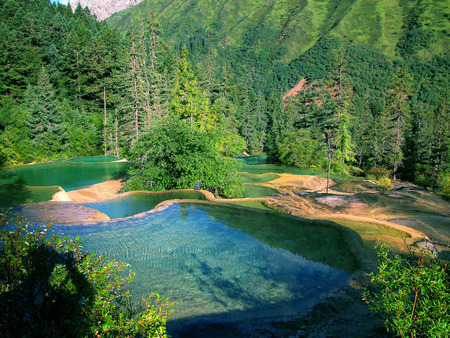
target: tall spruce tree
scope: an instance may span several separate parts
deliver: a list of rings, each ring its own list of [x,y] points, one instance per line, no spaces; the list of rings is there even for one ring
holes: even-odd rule
[[[215,126],[217,118],[210,111],[210,103],[206,93],[200,86],[188,59],[189,52],[184,45],[178,63],[178,67],[176,71],[176,78],[173,87],[170,109],[171,114],[183,120],[190,124],[191,128],[197,128],[203,130],[209,129]]]
[[[409,121],[411,111],[410,102],[410,97],[412,93],[412,77],[405,68],[400,68],[394,76],[391,88],[387,94],[387,100],[386,107],[387,119],[382,123],[386,123],[389,127],[387,138],[390,146],[388,160],[393,169],[393,177],[396,178],[397,171],[399,166],[402,162],[404,157],[403,148],[405,137],[404,139],[405,130]]]
[[[33,86],[29,86],[26,95],[26,104],[30,115],[28,121],[28,125],[31,130],[31,141],[38,153],[49,154],[56,154],[62,151],[64,147],[66,139],[65,128],[57,100],[55,96],[52,84],[50,82],[49,76],[45,68],[43,67],[39,76],[37,84]]]

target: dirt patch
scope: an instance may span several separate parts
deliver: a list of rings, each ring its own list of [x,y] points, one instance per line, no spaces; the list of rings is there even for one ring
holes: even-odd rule
[[[326,189],[327,179],[319,176],[303,175],[284,174],[280,174],[279,173],[280,177],[276,179],[266,183],[265,185],[275,187],[280,191],[285,192],[297,190],[302,191],[315,191],[313,192],[323,191]],[[334,185],[334,181],[330,180],[330,187]]]
[[[440,247],[450,247],[450,236],[445,225],[450,223],[448,211],[450,207],[449,203],[433,193],[412,185],[397,181],[394,191],[382,192],[358,182],[358,186],[366,190],[356,189],[339,189],[345,182],[341,181],[337,184],[332,181],[330,185],[329,194],[325,194],[326,184],[325,178],[315,176],[283,174],[278,179],[265,183],[266,186],[276,187],[281,193],[265,197],[265,201],[274,208],[295,216],[321,219],[326,214],[328,219],[343,217],[347,217],[357,221],[380,224],[380,222],[387,226],[408,233],[412,239],[408,240],[408,244],[427,238],[434,238],[438,240]],[[362,236],[366,243],[374,242],[378,239],[385,240],[398,250],[403,251],[405,247],[403,239],[386,236],[382,238],[373,238],[369,236]],[[388,222],[392,219],[408,219],[411,223],[395,224],[398,222]],[[421,227],[410,226],[420,221]],[[435,235],[439,229],[439,236]],[[332,189],[336,186],[336,190]]]
[[[333,208],[340,207],[363,208],[368,207],[368,205],[362,202],[357,198],[353,196],[337,195],[326,195],[328,196],[318,197],[315,199],[317,203],[323,204],[329,206]]]

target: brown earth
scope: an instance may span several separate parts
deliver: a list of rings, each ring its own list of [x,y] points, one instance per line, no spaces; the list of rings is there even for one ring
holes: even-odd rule
[[[96,202],[112,198],[117,197],[122,185],[120,180],[114,180],[112,181],[108,181],[96,184],[88,188],[77,190],[71,191],[67,193],[71,201],[79,203],[83,203]]]

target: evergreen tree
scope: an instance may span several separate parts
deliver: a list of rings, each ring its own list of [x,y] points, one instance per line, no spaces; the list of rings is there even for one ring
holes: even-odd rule
[[[184,120],[190,124],[191,128],[198,128],[202,130],[205,130],[215,126],[217,119],[217,117],[211,114],[209,107],[210,103],[207,96],[206,92],[200,88],[197,78],[194,73],[188,59],[188,51],[186,47],[182,49],[177,69],[175,82],[173,86],[172,97],[170,108],[172,115]]]
[[[399,165],[401,164],[404,157],[403,150],[405,130],[410,117],[410,103],[409,99],[411,95],[412,78],[405,68],[400,68],[394,76],[391,88],[387,94],[387,103],[386,107],[387,119],[381,123],[386,123],[389,127],[389,133],[387,136],[390,148],[388,159],[389,163],[393,168],[393,175],[395,180]]]
[[[54,92],[52,84],[50,82],[49,76],[44,67],[43,67],[39,76],[37,84],[28,88],[26,95],[26,103],[30,114],[28,124],[31,130],[31,141],[37,151],[46,154],[56,154],[62,151],[65,145],[66,137],[62,116]]]

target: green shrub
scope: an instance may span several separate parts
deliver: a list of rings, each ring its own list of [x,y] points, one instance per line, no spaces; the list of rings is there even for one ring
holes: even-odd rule
[[[127,288],[134,276],[127,265],[104,257],[82,252],[80,239],[73,240],[48,233],[49,227],[34,227],[21,217],[0,212],[0,307],[2,311],[0,318],[0,331],[3,337],[29,336],[58,337],[72,336],[77,337],[91,336],[96,337],[114,336],[127,337],[163,337],[167,336],[165,326],[170,304],[155,294],[148,297],[137,308],[131,301],[132,295]]]
[[[384,177],[390,178],[391,172],[389,169],[381,167],[371,167],[366,173],[367,178],[373,180],[377,180]]]
[[[386,177],[382,177],[377,180],[376,179],[376,184],[379,189],[383,191],[386,191],[392,189],[392,182],[390,178]]]
[[[438,187],[439,191],[446,199],[450,200],[450,173],[445,173],[441,175],[438,180]]]
[[[411,251],[407,257],[403,258],[390,252],[390,248],[385,244],[380,244],[378,252],[379,263],[378,274],[370,273],[371,285],[364,294],[364,298],[374,312],[381,314],[385,321],[385,325],[387,329],[403,337],[446,337],[450,329],[449,325],[450,321],[449,308],[450,303],[449,280],[449,270],[446,262],[440,260],[427,251],[421,250],[419,254],[415,254]]]
[[[150,127],[147,132],[141,134],[139,140],[134,143],[129,158],[133,165],[129,171],[129,177],[122,188],[126,191],[142,190],[158,191],[176,189],[194,189],[198,180],[202,189],[212,192],[217,196],[228,197],[243,197],[243,185],[241,177],[237,173],[240,164],[235,160],[221,156],[219,148],[221,144],[219,136],[213,131],[204,131],[193,128],[183,121],[173,120],[169,122],[165,120]]]

